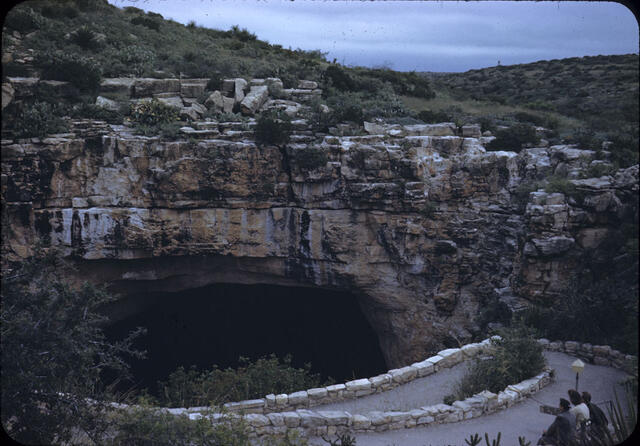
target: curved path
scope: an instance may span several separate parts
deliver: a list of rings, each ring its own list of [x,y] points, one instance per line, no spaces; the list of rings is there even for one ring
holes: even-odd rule
[[[465,439],[476,432],[483,436],[486,431],[492,439],[502,431],[502,446],[518,446],[518,436],[524,436],[535,445],[543,430],[550,425],[554,417],[540,412],[538,407],[542,404],[557,406],[560,397],[567,398],[567,390],[575,386],[575,374],[571,371],[570,364],[577,358],[563,353],[544,351],[548,365],[556,371],[556,376],[554,381],[531,397],[507,409],[480,417],[458,422],[408,429],[394,430],[378,433],[356,434],[357,446],[466,446]],[[435,394],[443,395],[450,392],[451,385],[463,371],[462,364],[449,370],[442,370],[433,376],[433,381],[429,376],[418,380],[419,384],[405,392],[404,386],[400,386],[392,399],[375,395],[353,401],[320,406],[313,409],[338,409],[346,410],[353,414],[377,410],[405,409],[405,406],[418,407],[442,402],[433,400]],[[613,387],[617,387],[618,394],[622,395],[618,382],[627,376],[622,370],[587,363],[580,378],[579,391],[588,390],[592,395],[593,401],[597,403],[614,399]],[[326,446],[326,442],[318,438],[310,438],[310,444],[314,446]],[[405,405],[404,398],[411,403]],[[424,398],[423,403],[419,403],[420,398]],[[606,412],[604,402],[601,407]]]

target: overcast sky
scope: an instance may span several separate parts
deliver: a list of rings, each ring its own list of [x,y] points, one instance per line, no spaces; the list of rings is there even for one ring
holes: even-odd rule
[[[529,2],[491,1],[469,2],[447,1],[417,1],[247,0],[108,0],[118,7],[132,6],[162,14],[166,18],[186,24],[191,21],[206,27],[227,30],[233,25],[248,29],[260,39],[287,47],[328,52],[327,58],[349,65],[384,66],[403,71],[463,71],[500,64],[505,65],[586,55],[638,53],[639,41],[638,25],[634,16],[624,5],[611,2]]]

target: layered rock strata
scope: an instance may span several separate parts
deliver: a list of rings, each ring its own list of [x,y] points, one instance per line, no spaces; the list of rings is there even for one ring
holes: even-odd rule
[[[2,141],[3,260],[7,262],[27,256],[38,238],[76,260],[80,278],[108,284],[124,299],[141,291],[177,291],[219,282],[300,285],[348,290],[357,295],[363,311],[377,333],[388,367],[397,367],[468,339],[477,328],[475,317],[488,296],[497,296],[515,308],[530,301],[560,299],[573,274],[583,267],[584,257],[624,262],[624,251],[604,252],[625,221],[637,222],[638,165],[608,176],[581,179],[591,166],[601,162],[594,152],[563,146],[524,149],[520,152],[486,152],[478,128],[457,129],[452,123],[407,126],[370,123],[365,127],[370,134],[350,136],[314,134],[304,119],[293,120],[294,132],[287,147],[256,146],[252,130],[254,119],[241,122],[195,121],[175,140],[136,136],[129,128],[96,121],[72,121],[71,132],[39,140]],[[581,196],[544,192],[544,186],[531,184],[561,171]],[[237,83],[225,87],[241,103],[249,103],[254,90],[263,99],[266,83],[253,82],[240,86],[253,88],[241,100]],[[132,80],[130,94],[158,94],[154,86]],[[172,89],[201,90],[203,81],[173,85],[167,80]]]

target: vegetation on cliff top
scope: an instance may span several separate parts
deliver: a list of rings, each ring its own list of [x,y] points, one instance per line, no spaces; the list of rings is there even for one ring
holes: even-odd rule
[[[3,76],[40,76],[71,81],[78,89],[76,100],[86,105],[94,103],[98,79],[108,77],[132,76],[161,78],[183,76],[218,80],[230,77],[258,78],[279,77],[287,88],[296,88],[299,79],[317,80],[323,90],[322,100],[335,110],[317,123],[321,130],[342,121],[354,121],[362,125],[362,120],[381,117],[393,122],[429,122],[448,120],[461,124],[475,122],[493,132],[518,123],[547,128],[542,136],[551,143],[578,143],[582,148],[600,149],[604,140],[613,142],[608,148],[616,165],[624,167],[638,162],[638,55],[599,56],[545,61],[509,66],[499,66],[458,73],[405,73],[383,68],[348,67],[327,61],[323,52],[287,48],[270,44],[249,31],[235,26],[227,30],[208,29],[192,23],[184,25],[132,6],[120,9],[102,0],[62,0],[53,7],[49,1],[33,0],[21,4],[8,13],[3,34]],[[78,110],[91,111],[86,107],[75,106],[68,114],[78,117]],[[508,147],[508,142],[495,146]]]

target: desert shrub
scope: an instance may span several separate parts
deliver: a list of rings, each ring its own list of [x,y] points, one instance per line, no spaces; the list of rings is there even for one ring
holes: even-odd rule
[[[534,114],[528,112],[520,111],[514,114],[514,118],[518,121],[524,123],[529,123],[538,126],[544,126],[545,122],[544,118]]]
[[[135,126],[134,131],[135,134],[146,136],[160,136],[166,139],[174,139],[180,135],[180,128],[182,124],[178,122],[170,122],[166,123],[160,123],[156,125],[151,125],[139,124]]]
[[[102,372],[112,370],[117,377],[126,377],[128,370],[125,359],[128,354],[140,355],[131,348],[131,343],[139,331],[114,344],[107,342],[102,330],[107,318],[100,314],[100,308],[114,299],[103,291],[87,284],[74,288],[61,279],[67,273],[57,253],[51,249],[47,254],[36,247],[34,256],[18,264],[11,270],[3,270],[1,294],[1,316],[2,392],[2,425],[11,437],[23,444],[68,444],[72,436],[84,433],[94,439],[102,435],[111,422],[105,415],[111,407],[101,402],[110,396],[101,383]]]
[[[538,336],[556,340],[572,340],[600,345],[610,345],[614,348],[629,354],[638,354],[638,322],[637,275],[631,282],[620,278],[605,280],[594,280],[583,278],[579,281],[572,282],[565,292],[550,304],[538,303],[523,311],[522,316],[526,323],[536,329]],[[630,269],[637,272],[637,264]]]
[[[45,17],[50,18],[68,18],[72,19],[77,17],[79,14],[79,12],[75,5],[70,2],[66,2],[63,4],[50,5],[48,4],[43,6],[41,10],[41,14]]]
[[[296,162],[301,169],[306,170],[313,170],[325,166],[327,162],[328,158],[326,153],[324,150],[315,148],[308,148],[301,150],[295,150],[295,158]]]
[[[541,183],[537,181],[522,181],[512,192],[515,201],[518,206],[523,207],[528,203],[530,193],[536,191],[541,187]]]
[[[227,416],[222,423],[214,424],[206,417],[207,413],[201,418],[192,421],[187,414],[176,415],[155,409],[146,405],[139,405],[128,410],[119,412],[116,418],[117,432],[111,443],[115,445],[124,444],[134,446],[146,446],[150,445],[167,446],[179,444],[187,444],[195,446],[250,446],[247,425],[241,418]]]
[[[140,16],[133,17],[130,21],[131,24],[136,25],[140,25],[146,27],[155,31],[159,31],[161,25],[160,21],[150,17],[140,15]]]
[[[288,393],[303,389],[316,387],[321,384],[320,376],[311,372],[311,367],[308,363],[302,368],[294,368],[291,363],[291,356],[287,356],[281,360],[274,355],[251,362],[248,358],[240,357],[238,369],[229,368],[221,370],[214,365],[209,371],[200,371],[193,367],[187,370],[182,367],[170,374],[167,381],[159,381],[158,386],[160,403],[164,406],[179,407],[200,406],[213,404],[217,405],[229,401],[237,401],[263,397],[268,394]]]
[[[323,74],[325,81],[330,81],[330,86],[342,91],[354,90],[356,86],[355,83],[349,74],[341,67],[337,65],[329,65],[326,69]]]
[[[73,84],[82,91],[89,92],[93,92],[97,90],[99,86],[101,78],[101,69],[94,59],[71,53],[55,52],[51,54],[43,55],[38,56],[42,69],[41,76],[44,79],[49,79],[63,81],[67,81]]]
[[[603,139],[597,135],[593,130],[585,128],[578,128],[567,138],[569,143],[577,144],[580,149],[591,150],[600,150],[602,145]]]
[[[421,120],[426,123],[433,123],[450,122],[451,118],[446,112],[442,111],[423,110],[418,113],[417,117]]]
[[[105,75],[117,76],[123,74],[132,74],[139,76],[152,69],[156,61],[156,55],[152,50],[136,45],[129,45],[118,50],[113,50],[108,54],[112,62],[105,67]]]
[[[4,25],[6,28],[23,33],[27,33],[39,29],[43,23],[43,17],[30,8],[19,5],[9,11],[5,18]]]
[[[244,28],[240,29],[238,25],[233,25],[230,29],[231,38],[232,37],[241,41],[242,42],[254,41],[257,38],[256,35],[250,32]]]
[[[545,187],[545,192],[550,193],[561,193],[568,197],[572,198],[579,203],[583,202],[584,197],[584,193],[577,188],[569,179],[560,175],[553,175],[547,178],[547,183]]]
[[[533,335],[533,331],[519,319],[513,321],[510,327],[499,330],[500,339],[494,338],[490,341],[495,350],[490,358],[478,358],[474,361],[469,369],[456,385],[453,394],[456,400],[462,400],[484,390],[488,390],[495,393],[503,390],[508,385],[517,383],[534,376],[542,371],[545,365],[542,346],[538,344]]]
[[[611,144],[608,148],[611,154],[611,161],[618,167],[628,167],[639,163],[639,153],[638,149],[639,145],[638,133],[636,128],[634,136],[633,132],[621,133],[616,134],[610,137]]]
[[[103,120],[111,124],[122,124],[125,116],[125,110],[112,110],[93,104],[81,103],[71,108],[69,115],[73,118],[86,118],[99,120]]]
[[[23,64],[15,62],[16,61],[12,61],[2,65],[2,73],[4,76],[15,77],[28,77],[31,75],[31,71],[28,67]]]
[[[23,108],[19,113],[17,118],[13,122],[13,131],[15,136],[19,138],[39,137],[41,138],[54,133],[61,133],[69,130],[66,124],[60,117],[59,108],[57,105],[46,102],[35,101],[34,103]]]
[[[590,164],[586,170],[582,172],[581,178],[598,178],[602,176],[609,175],[613,174],[616,171],[615,167],[609,164],[599,163],[595,164]]]
[[[96,49],[100,47],[100,43],[95,33],[85,24],[70,35],[71,41],[79,46],[84,49]]]
[[[492,151],[506,150],[518,152],[522,149],[523,145],[529,143],[535,143],[539,140],[536,134],[534,126],[522,123],[518,123],[506,129],[502,129],[497,132],[496,138],[486,145],[486,149]]]
[[[223,78],[219,72],[215,73],[210,77],[208,83],[207,81],[206,89],[210,91],[221,90]]]
[[[287,114],[281,111],[272,109],[262,113],[256,122],[255,133],[256,142],[260,145],[267,145],[271,144],[281,146],[289,142],[292,129],[291,120]]]
[[[139,125],[156,126],[161,124],[170,123],[178,120],[178,110],[175,108],[165,104],[155,98],[150,101],[145,101],[135,104],[131,104],[129,114],[130,120]]]

